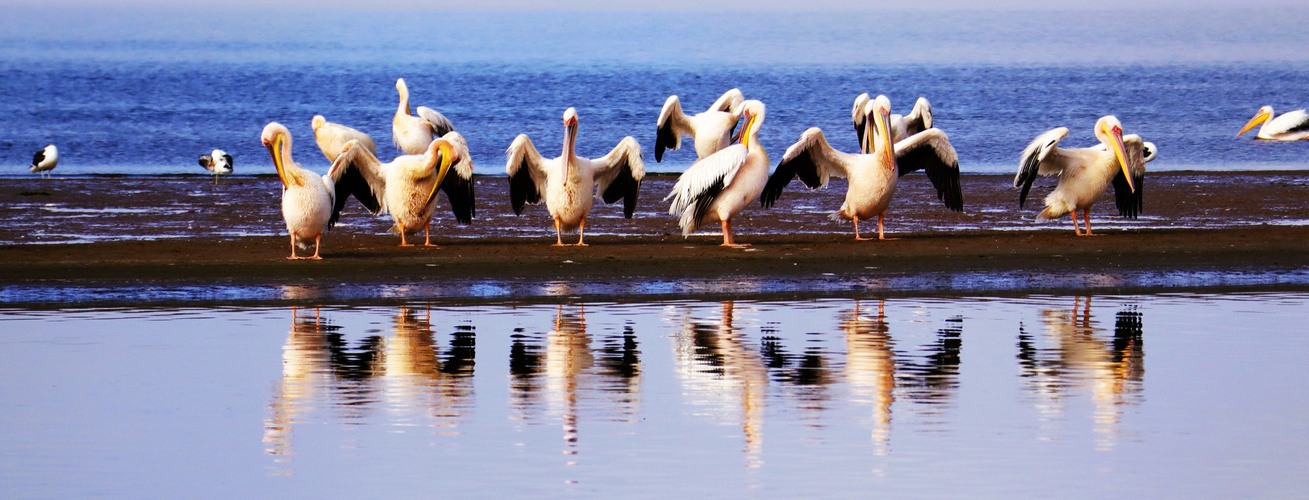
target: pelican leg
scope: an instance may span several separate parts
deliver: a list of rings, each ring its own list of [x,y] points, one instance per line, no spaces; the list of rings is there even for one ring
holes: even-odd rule
[[[579,239],[578,243],[573,246],[582,246],[580,247],[590,246],[583,242],[584,231],[585,221],[585,217],[583,217],[579,224]]]
[[[884,236],[883,215],[879,213],[878,218],[878,228],[879,240],[888,241],[892,241],[900,239],[898,238],[887,238]]]
[[[314,255],[307,258],[313,260],[321,260],[319,253],[320,245],[322,236],[321,232],[315,239],[315,251]]]
[[[401,223],[397,222],[396,224],[399,229],[399,233],[402,239],[402,243],[398,246],[404,247],[413,246],[413,245],[408,243],[405,236],[406,232],[405,227]]]
[[[430,243],[430,220],[425,226],[425,241],[424,246],[433,247],[437,246]]]
[[[559,247],[562,246],[566,246],[562,243],[561,234],[561,224],[558,218],[554,218],[554,225],[556,230],[557,240],[553,246]]]
[[[1071,210],[1071,216],[1075,229],[1075,234],[1078,236],[1084,236],[1078,224],[1077,210],[1073,209],[1075,210]]]
[[[747,247],[752,246],[749,244],[738,244],[733,241],[733,236],[731,230],[731,225],[730,220],[722,220],[721,224],[724,241],[721,246],[728,247]]]
[[[859,226],[859,219],[857,215],[852,216],[854,228],[855,241],[864,241],[871,240],[871,238],[866,238],[860,237]]]
[[[1092,233],[1090,220],[1089,213],[1089,209],[1083,211],[1083,217],[1085,224],[1085,229],[1086,227],[1085,234],[1087,236],[1098,236]]]
[[[291,260],[297,260],[301,258],[296,255],[296,239],[295,234],[293,231],[290,235],[291,255],[286,259]]]

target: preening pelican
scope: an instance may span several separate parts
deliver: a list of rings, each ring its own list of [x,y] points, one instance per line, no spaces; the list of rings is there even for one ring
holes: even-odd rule
[[[1092,236],[1089,214],[1089,210],[1106,186],[1112,182],[1120,215],[1135,219],[1142,210],[1145,163],[1154,158],[1157,152],[1153,144],[1142,141],[1138,135],[1123,136],[1121,124],[1115,116],[1104,116],[1095,123],[1094,134],[1102,144],[1086,148],[1065,149],[1057,147],[1058,142],[1068,134],[1068,128],[1060,127],[1037,136],[1024,150],[1014,186],[1020,188],[1020,209],[1024,204],[1031,186],[1037,176],[1060,176],[1057,186],[1045,199],[1046,208],[1038,215],[1038,219],[1052,219],[1070,212],[1077,236]],[[1085,234],[1078,226],[1077,213],[1082,211],[1086,229]]]
[[[867,154],[849,154],[834,150],[828,143],[819,128],[811,128],[805,131],[797,142],[789,148],[765,187],[760,203],[769,208],[779,198],[784,187],[797,175],[811,189],[825,186],[832,175],[849,179],[845,202],[831,217],[836,220],[853,219],[855,240],[867,240],[859,234],[859,219],[878,218],[878,239],[884,240],[883,218],[897,186],[899,177],[922,168],[937,190],[938,197],[950,210],[963,211],[957,156],[945,133],[938,129],[928,129],[892,145],[889,117],[890,103],[884,95],[865,103],[865,143],[861,149],[873,151]]]
[[[579,232],[578,246],[587,246],[583,241],[586,218],[593,204],[597,184],[605,203],[614,203],[620,199],[624,200],[624,217],[631,218],[635,210],[639,187],[644,175],[644,166],[640,146],[632,136],[624,137],[616,147],[603,157],[592,159],[578,157],[574,152],[578,127],[578,117],[574,108],[569,108],[563,113],[564,134],[562,156],[549,160],[542,158],[526,134],[518,135],[507,150],[506,170],[509,175],[511,202],[516,216],[521,214],[525,203],[538,204],[544,194],[546,206],[554,222],[557,236],[556,246],[563,246],[561,233],[576,228]]]
[[[656,161],[660,163],[665,149],[680,150],[682,136],[689,136],[693,138],[698,159],[702,159],[730,145],[733,141],[732,132],[740,120],[743,95],[739,89],[733,88],[725,93],[704,112],[689,117],[683,114],[679,99],[677,95],[669,96],[662,108],[657,121],[657,130],[655,152]]]
[[[1282,141],[1292,141],[1309,139],[1309,114],[1303,109],[1288,112],[1274,118],[1274,112],[1272,106],[1262,106],[1250,121],[1246,123],[1237,135],[1238,137],[1251,129],[1256,125],[1263,124],[1256,135],[1258,139]]]
[[[436,195],[438,188],[446,193],[453,213],[459,223],[469,224],[474,214],[473,167],[464,138],[456,132],[449,132],[444,136],[431,142],[423,155],[401,155],[389,163],[383,163],[358,140],[348,141],[333,165],[333,170],[340,168],[359,173],[378,202],[360,201],[376,215],[385,212],[389,213],[396,223],[390,230],[403,238],[400,246],[411,246],[404,236],[423,228],[425,236],[425,246],[430,246],[430,223],[436,209]],[[344,201],[339,199],[336,204],[338,212],[342,208]]]
[[[320,259],[319,249],[323,232],[333,226],[337,220],[346,196],[354,195],[367,205],[370,201],[376,204],[366,183],[356,174],[352,174],[334,164],[327,174],[320,177],[291,160],[292,142],[289,130],[278,122],[271,122],[261,132],[261,142],[268,150],[283,186],[282,211],[290,237],[291,245],[291,256],[287,259]],[[296,247],[307,250],[310,239],[314,242],[315,254],[309,257],[301,257],[296,254]]]
[[[732,145],[696,162],[681,175],[673,190],[664,200],[672,199],[669,214],[680,215],[679,224],[685,236],[697,230],[703,223],[717,221],[721,223],[723,238],[722,246],[733,247],[750,246],[734,243],[730,219],[759,198],[768,180],[769,161],[767,153],[758,140],[758,132],[764,120],[765,108],[761,101],[749,100],[743,103],[742,115],[744,123],[739,144]]]
[[[909,114],[903,116],[894,114],[890,116],[890,126],[893,145],[913,135],[932,128],[932,110],[929,101],[923,97],[919,97]],[[855,97],[854,105],[852,109],[852,121],[862,149],[868,144],[863,140],[867,122],[866,105],[872,100],[867,92]],[[861,150],[861,153],[868,154],[868,150]]]
[[[52,143],[34,154],[33,161],[30,167],[30,173],[36,173],[40,172],[43,178],[47,177],[49,171],[54,169],[57,165],[58,159],[58,150]]]
[[[330,122],[321,115],[315,115],[311,122],[316,142],[320,149],[330,162],[334,162],[343,149],[345,144],[352,140],[356,140],[376,156],[376,146],[374,140],[366,134],[350,127]]]
[[[233,159],[231,155],[219,149],[215,149],[209,154],[200,156],[199,160],[199,164],[208,171],[214,174],[214,180],[216,186],[217,184],[219,175],[229,175],[234,169]]]
[[[441,114],[424,106],[419,106],[417,110],[418,116],[412,116],[409,104],[409,93],[405,80],[401,78],[396,81],[396,86],[399,96],[399,102],[397,110],[393,118],[393,140],[397,147],[407,154],[414,155],[420,155],[426,152],[430,143],[437,138],[441,137],[454,130],[453,124]]]

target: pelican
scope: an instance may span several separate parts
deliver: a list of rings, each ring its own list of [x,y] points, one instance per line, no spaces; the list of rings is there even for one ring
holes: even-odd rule
[[[908,115],[891,115],[889,120],[893,143],[898,143],[906,138],[925,130],[933,128],[932,110],[929,101],[923,97],[919,97],[911,111]],[[867,103],[872,100],[867,92],[855,97],[854,105],[852,109],[852,121],[862,149],[866,146],[863,135],[866,129],[866,120],[867,116],[864,109]],[[866,150],[860,151],[866,154],[870,152]]]
[[[30,173],[36,173],[40,172],[43,178],[47,177],[49,171],[54,169],[57,165],[58,159],[58,150],[52,143],[34,154],[33,161],[30,167]]]
[[[289,130],[278,122],[270,122],[261,132],[261,142],[268,150],[283,186],[282,211],[290,237],[291,255],[288,259],[321,259],[319,252],[322,233],[334,226],[347,195],[354,195],[367,205],[376,203],[367,186],[358,175],[349,175],[340,165],[334,164],[327,174],[320,177],[291,160],[292,140]],[[296,247],[307,250],[310,239],[314,242],[315,253],[309,257],[297,256]],[[338,199],[337,194],[345,195]]]
[[[431,142],[423,155],[401,155],[389,163],[382,163],[361,141],[353,140],[346,143],[341,154],[333,164],[333,169],[342,168],[359,172],[379,204],[370,204],[361,199],[374,215],[388,212],[396,224],[390,230],[401,236],[400,246],[412,246],[404,236],[422,227],[425,235],[425,246],[433,246],[430,242],[430,223],[436,209],[436,194],[438,189],[445,191],[457,221],[463,224],[469,224],[474,214],[473,167],[464,138],[456,132],[450,132]],[[337,201],[338,211],[343,202]]]
[[[704,112],[688,117],[683,114],[678,96],[674,95],[668,98],[662,108],[657,121],[657,130],[655,152],[656,161],[660,163],[665,149],[680,150],[682,136],[689,136],[693,138],[698,159],[702,159],[730,145],[733,141],[732,132],[740,120],[743,95],[739,89],[733,88],[725,93]]]
[[[936,189],[938,197],[950,211],[963,211],[957,156],[945,133],[937,129],[928,129],[892,145],[889,115],[890,103],[884,95],[865,103],[866,127],[862,149],[873,151],[866,154],[849,154],[834,150],[827,142],[820,128],[810,128],[803,133],[799,141],[789,147],[764,190],[761,201],[765,207],[770,207],[780,196],[783,188],[797,175],[811,189],[826,186],[830,176],[846,177],[849,181],[845,201],[839,210],[831,214],[832,219],[853,219],[855,240],[868,240],[859,234],[859,219],[878,218],[878,240],[885,240],[883,219],[897,186],[899,177],[922,168]]]
[[[215,149],[209,154],[200,156],[199,160],[199,164],[208,171],[214,174],[215,185],[217,185],[219,175],[228,175],[233,171],[234,167],[232,156],[219,149]]]
[[[410,155],[420,155],[426,152],[430,143],[437,138],[442,137],[454,129],[453,124],[441,114],[424,106],[419,106],[417,110],[418,116],[412,116],[409,104],[409,93],[405,80],[401,78],[396,81],[396,86],[399,96],[399,103],[392,122],[393,141],[400,150]]]
[[[631,218],[635,209],[640,183],[644,176],[644,167],[640,146],[632,136],[624,137],[615,148],[603,157],[592,159],[578,157],[574,152],[578,126],[578,116],[574,108],[569,108],[563,113],[564,134],[562,156],[549,160],[542,158],[526,134],[518,135],[507,150],[506,170],[509,175],[511,202],[516,216],[521,214],[525,203],[538,204],[544,194],[546,206],[554,222],[557,238],[556,246],[563,246],[561,233],[576,228],[579,232],[578,246],[588,246],[583,242],[585,220],[593,204],[597,184],[605,203],[613,203],[620,199],[624,199],[624,217]]]
[[[734,243],[730,219],[759,198],[768,180],[769,161],[767,153],[758,140],[758,132],[764,120],[765,106],[758,100],[747,100],[742,105],[743,127],[739,144],[730,146],[696,162],[683,173],[665,200],[673,199],[668,213],[681,216],[679,223],[685,236],[697,230],[703,223],[717,221],[721,223],[723,238],[722,247],[743,247],[751,245]]]
[[[321,115],[315,115],[312,119],[311,124],[314,132],[315,140],[320,149],[330,162],[334,162],[341,152],[345,144],[351,140],[356,140],[376,156],[376,146],[374,140],[366,134],[350,127],[330,122]]]
[[[1046,208],[1038,215],[1038,219],[1052,219],[1070,212],[1077,236],[1093,236],[1090,224],[1089,210],[1105,187],[1112,182],[1120,215],[1135,219],[1141,211],[1143,198],[1142,186],[1146,162],[1153,159],[1157,151],[1153,144],[1144,142],[1138,135],[1123,136],[1121,123],[1115,116],[1105,116],[1096,121],[1094,133],[1101,144],[1086,148],[1061,149],[1057,147],[1058,142],[1068,134],[1068,128],[1060,127],[1046,132],[1036,137],[1024,150],[1019,170],[1014,181],[1014,187],[1020,187],[1020,209],[1024,204],[1031,186],[1037,176],[1059,176],[1057,187],[1045,198]],[[1077,211],[1082,212],[1086,228],[1085,234],[1078,226]]]
[[[1274,118],[1274,112],[1272,106],[1262,106],[1250,121],[1246,123],[1237,135],[1238,137],[1251,129],[1256,125],[1263,123],[1256,136],[1258,139],[1282,141],[1292,141],[1309,139],[1309,114],[1303,109],[1288,112]]]

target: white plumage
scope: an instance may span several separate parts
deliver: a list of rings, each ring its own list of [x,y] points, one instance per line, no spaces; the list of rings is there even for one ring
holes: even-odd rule
[[[665,149],[680,150],[682,136],[692,137],[698,158],[702,159],[732,144],[732,132],[740,120],[743,95],[739,89],[733,88],[726,92],[704,112],[688,117],[683,113],[678,96],[674,95],[667,98],[658,117],[655,152],[656,161],[660,163]]]
[[[232,156],[224,151],[219,149],[214,149],[208,154],[200,156],[199,161],[200,165],[215,176],[214,181],[217,186],[219,175],[229,175],[234,169],[234,164]]]
[[[295,163],[291,158],[292,144],[290,132],[286,127],[276,122],[267,124],[261,134],[261,142],[268,150],[283,186],[282,211],[291,241],[291,256],[287,259],[320,259],[319,252],[322,233],[332,226],[340,212],[334,208],[337,184],[345,170],[334,168],[321,177]],[[307,249],[310,241],[314,243],[315,253],[309,257],[299,257],[296,252],[296,248]]]
[[[1246,123],[1237,135],[1238,137],[1257,125],[1262,124],[1256,136],[1258,139],[1282,141],[1292,141],[1309,139],[1309,114],[1303,109],[1288,112],[1274,118],[1274,112],[1272,106],[1262,106],[1254,117]]]
[[[929,101],[924,97],[919,97],[908,115],[890,114],[889,125],[893,143],[897,143],[917,133],[933,128],[933,122],[932,109]],[[872,100],[866,92],[856,97],[852,109],[852,121],[861,146],[861,152],[866,154],[870,152],[866,149],[867,143],[864,138],[864,134],[867,127],[867,113],[865,108]]]
[[[335,161],[343,149],[346,143],[352,140],[357,141],[376,156],[376,145],[373,139],[366,134],[353,128],[328,121],[321,115],[315,115],[312,119],[311,123],[314,133],[316,143],[329,162]]]
[[[432,141],[454,130],[453,124],[441,114],[429,108],[422,106],[417,107],[418,116],[412,116],[409,103],[410,99],[408,89],[404,79],[400,77],[396,83],[399,100],[398,108],[393,118],[393,141],[398,148],[407,154],[423,154]]]
[[[57,166],[58,158],[58,150],[52,143],[34,154],[33,160],[29,171],[32,173],[41,173],[43,179],[48,176],[48,172],[52,170]]]
[[[553,159],[542,158],[526,134],[518,135],[507,150],[506,171],[509,175],[511,204],[516,215],[521,214],[525,203],[539,203],[543,196],[556,230],[557,240],[555,246],[563,246],[561,233],[576,228],[579,232],[578,246],[584,246],[584,230],[586,218],[593,205],[597,185],[605,203],[614,203],[620,199],[624,199],[624,217],[631,218],[634,212],[640,183],[644,176],[644,168],[640,146],[630,135],[622,139],[616,147],[603,157],[592,159],[578,157],[575,153],[578,119],[576,111],[569,107],[563,114],[564,134],[562,155]]]
[[[749,205],[758,200],[768,179],[769,161],[767,153],[758,140],[758,132],[764,120],[765,106],[758,100],[747,100],[742,105],[743,125],[740,144],[732,145],[696,162],[683,173],[665,200],[673,200],[668,213],[679,216],[679,223],[685,237],[705,223],[716,221],[721,223],[723,238],[722,246],[735,247],[750,245],[734,243],[730,220]]]

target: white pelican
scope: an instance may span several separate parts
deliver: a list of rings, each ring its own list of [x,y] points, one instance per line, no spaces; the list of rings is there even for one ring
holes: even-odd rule
[[[1102,144],[1086,148],[1065,149],[1057,147],[1058,142],[1068,134],[1068,128],[1060,127],[1037,136],[1024,150],[1014,186],[1020,188],[1020,209],[1024,204],[1031,186],[1037,176],[1060,176],[1057,186],[1045,199],[1046,208],[1038,215],[1038,219],[1052,219],[1070,212],[1077,236],[1092,236],[1089,215],[1089,210],[1106,186],[1112,182],[1120,215],[1133,219],[1141,212],[1143,197],[1142,187],[1146,162],[1153,159],[1157,151],[1152,144],[1144,142],[1136,135],[1123,136],[1121,124],[1115,116],[1105,116],[1096,121],[1093,133]],[[1078,226],[1077,213],[1082,211],[1086,229],[1085,234]]]
[[[544,194],[546,206],[554,222],[557,236],[556,246],[563,246],[561,233],[577,228],[579,235],[577,246],[588,246],[583,242],[585,220],[594,202],[594,193],[598,184],[604,203],[612,203],[624,199],[624,217],[631,218],[635,209],[640,183],[644,176],[644,167],[640,146],[632,136],[624,137],[616,147],[603,157],[592,159],[578,157],[574,152],[579,119],[574,108],[569,108],[563,113],[564,134],[562,156],[549,160],[542,158],[526,134],[518,135],[507,150],[506,170],[509,175],[511,202],[516,215],[522,214],[524,203],[538,204]]]
[[[906,138],[925,130],[933,128],[932,110],[929,101],[923,97],[919,97],[910,113],[904,116],[892,114],[889,120],[893,143],[898,143]],[[867,115],[865,109],[867,103],[871,101],[869,94],[863,93],[855,98],[854,105],[852,109],[852,121],[862,149],[868,145],[864,140],[864,135],[866,128]],[[866,150],[860,151],[866,154],[870,152]]]
[[[357,140],[376,156],[376,146],[374,140],[366,134],[350,127],[327,121],[322,115],[315,115],[311,122],[316,142],[320,149],[330,162],[334,162],[341,152],[347,142],[351,140]]]
[[[261,142],[268,150],[283,186],[282,211],[290,237],[291,245],[291,256],[287,259],[320,259],[319,249],[323,232],[335,224],[346,197],[353,194],[366,204],[370,201],[375,205],[367,185],[356,175],[346,175],[345,169],[334,164],[327,174],[320,177],[296,163],[291,158],[292,142],[289,130],[278,122],[270,122],[261,132]],[[315,254],[310,257],[301,257],[296,254],[297,247],[307,250],[310,239],[314,242]]]
[[[1292,141],[1309,139],[1309,114],[1303,109],[1288,112],[1274,118],[1274,112],[1272,106],[1262,106],[1254,117],[1238,132],[1237,137],[1248,131],[1256,125],[1263,123],[1256,136],[1258,139],[1284,141]]]
[[[660,163],[665,149],[680,150],[682,136],[689,136],[693,138],[698,159],[702,159],[730,145],[733,141],[732,132],[740,120],[743,95],[739,89],[733,88],[725,93],[704,112],[689,117],[683,114],[678,95],[669,96],[664,104],[657,120],[657,130],[655,152],[656,161]]]
[[[33,161],[30,167],[30,173],[36,173],[40,172],[43,178],[47,176],[47,172],[54,169],[57,165],[58,159],[58,150],[52,143],[34,154]]]
[[[721,223],[723,238],[722,246],[741,247],[750,245],[734,243],[730,220],[758,198],[768,180],[769,161],[767,153],[758,140],[758,132],[764,120],[765,106],[758,100],[747,100],[742,105],[743,127],[739,144],[730,146],[696,162],[681,175],[673,190],[664,200],[672,199],[669,214],[680,215],[679,223],[685,236],[697,230],[702,223],[717,221]]]
[[[359,140],[348,141],[333,165],[333,170],[343,168],[360,174],[378,203],[370,204],[361,197],[361,201],[375,215],[388,212],[396,223],[390,230],[402,237],[401,246],[411,246],[404,236],[423,228],[425,236],[425,246],[433,246],[430,242],[430,223],[436,209],[436,194],[438,189],[445,191],[453,213],[459,223],[469,224],[474,214],[473,166],[464,138],[456,132],[449,132],[444,136],[431,142],[423,155],[401,155],[389,163],[382,163]],[[338,211],[343,205],[343,199],[337,202]]]
[[[234,167],[232,156],[224,151],[219,149],[215,149],[209,154],[200,156],[199,160],[199,164],[208,171],[214,174],[215,185],[217,185],[219,175],[228,175],[233,171]]]
[[[419,106],[417,110],[418,116],[412,116],[409,104],[409,93],[405,80],[401,78],[396,81],[396,88],[399,94],[399,102],[397,110],[393,118],[393,141],[398,148],[409,155],[424,154],[432,141],[454,130],[453,124],[441,114],[424,106]]]
[[[884,240],[883,218],[896,189],[899,177],[922,168],[937,190],[938,197],[950,210],[963,211],[957,156],[945,133],[937,129],[928,129],[892,145],[889,115],[890,103],[884,95],[865,103],[866,125],[864,149],[873,151],[867,154],[849,154],[834,150],[827,142],[820,128],[811,128],[805,131],[797,142],[788,149],[768,183],[761,200],[763,206],[770,207],[780,196],[783,188],[797,175],[810,189],[826,186],[830,176],[846,177],[849,181],[845,201],[839,210],[831,214],[832,219],[853,219],[855,240],[868,240],[860,236],[858,224],[860,218],[869,219],[876,215],[878,222],[878,239]]]

